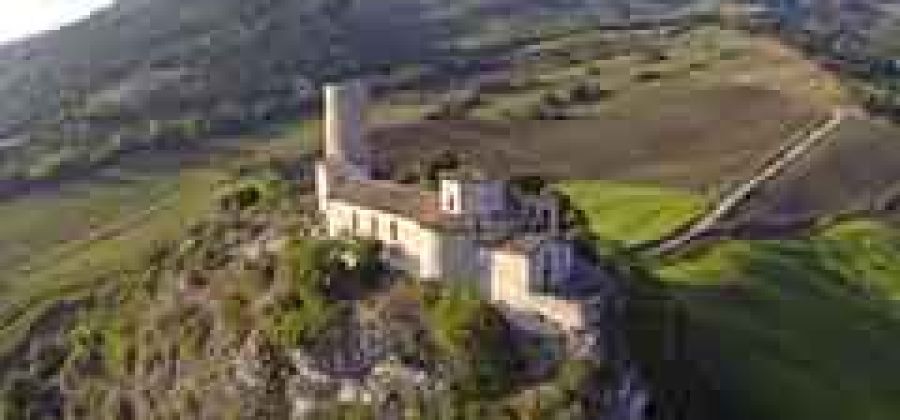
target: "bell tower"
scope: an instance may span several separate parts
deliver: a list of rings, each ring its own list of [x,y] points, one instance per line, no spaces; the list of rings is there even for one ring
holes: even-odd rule
[[[324,89],[325,103],[325,143],[324,152],[326,160],[366,168],[369,163],[369,152],[365,143],[366,124],[364,115],[367,99],[367,93],[363,82],[359,80],[353,80],[341,83],[326,85]]]
[[[367,99],[367,93],[364,83],[358,79],[341,83],[324,85],[324,142],[323,159],[316,163],[316,189],[319,211],[327,212],[329,191],[334,182],[344,179],[369,179],[371,175],[370,162],[370,152],[365,142],[366,126],[364,115]]]

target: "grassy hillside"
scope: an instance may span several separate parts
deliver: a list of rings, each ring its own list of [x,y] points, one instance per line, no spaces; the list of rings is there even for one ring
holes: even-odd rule
[[[440,80],[477,71],[488,61],[522,41],[618,15],[613,5],[591,0],[560,1],[556,0],[421,1],[269,0],[251,2],[235,0],[125,0],[85,21],[20,43],[0,47],[0,144],[5,144],[8,137],[26,140],[16,147],[0,149],[0,176],[23,178],[53,178],[100,163],[135,148],[187,148],[200,139],[248,129],[317,109],[317,87],[324,81],[362,74],[376,76],[387,85]],[[650,14],[667,13],[689,1],[667,2],[640,0],[637,4],[663,5]]]
[[[134,156],[90,178],[69,182],[0,203],[0,260],[5,268],[0,274],[0,327],[3,333],[0,342],[0,354],[4,354],[22,343],[35,321],[71,299],[79,299],[114,283],[125,273],[144,270],[149,257],[171,242],[181,240],[192,226],[210,215],[216,207],[219,194],[242,172],[276,168],[291,174],[301,167],[301,159],[310,149],[317,123],[288,125],[270,137],[262,136],[221,141],[218,148],[193,154],[145,154]]]
[[[676,229],[687,222],[704,208],[705,202],[702,198],[685,192],[644,185],[637,185],[598,181],[569,181],[561,184],[559,188],[575,208],[581,211],[589,223],[589,231],[599,238],[629,243],[646,241],[656,239]]]
[[[0,353],[4,353],[20,343],[34,321],[47,311],[67,299],[79,298],[124,272],[141,269],[149,256],[162,244],[180,238],[186,229],[206,213],[213,203],[211,194],[225,177],[222,173],[208,170],[195,170],[155,180],[155,186],[170,188],[155,195],[146,195],[145,184],[116,188],[100,185],[89,186],[78,192],[82,196],[25,198],[3,207],[2,211],[17,211],[17,217],[5,219],[0,226],[6,231],[19,230],[20,225],[29,222],[29,214],[41,215],[45,210],[62,212],[76,207],[82,214],[68,214],[66,218],[45,216],[23,235],[4,237],[4,241],[18,241],[23,248],[27,247],[27,257],[20,255],[8,264],[0,279],[2,298],[0,302],[0,322],[3,339],[0,343]],[[67,235],[86,225],[91,219],[97,224],[82,236],[62,239],[57,235]]]
[[[661,325],[646,318],[632,326],[651,335],[669,331],[667,346],[688,346],[697,369],[717,386],[733,418],[766,419],[826,418],[831,419],[894,419],[900,410],[896,396],[900,390],[895,379],[900,361],[895,350],[900,343],[900,306],[900,233],[876,222],[852,222],[832,227],[808,239],[781,241],[732,241],[711,247],[688,257],[666,262],[656,271],[673,306],[681,315]],[[648,311],[664,302],[644,299],[635,303],[638,313]],[[666,365],[658,359],[648,362],[653,366]],[[677,379],[669,377],[670,385],[677,386]]]
[[[281,207],[297,197],[274,193],[269,199],[250,204],[240,211],[223,210],[195,225],[179,239],[159,246],[140,266],[110,273],[107,285],[82,302],[64,321],[48,324],[28,350],[19,352],[17,363],[0,370],[0,413],[6,418],[63,417],[51,413],[81,413],[90,418],[142,417],[147,411],[177,418],[286,418],[294,412],[295,404],[307,403],[313,418],[376,418],[389,413],[413,413],[424,418],[498,418],[514,411],[526,416],[591,418],[602,409],[608,377],[598,364],[569,358],[560,336],[521,330],[506,320],[500,311],[463,284],[451,282],[423,283],[381,270],[378,245],[364,241],[321,240],[304,237],[288,226],[303,228],[304,207]],[[257,253],[235,252],[267,244],[260,234],[272,228],[282,246]],[[268,186],[285,186],[276,181]]]

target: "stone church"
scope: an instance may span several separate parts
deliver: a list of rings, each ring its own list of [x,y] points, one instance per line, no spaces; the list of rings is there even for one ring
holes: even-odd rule
[[[424,281],[474,281],[484,296],[511,309],[543,313],[563,324],[578,324],[578,308],[569,306],[550,296],[550,292],[564,285],[573,274],[574,258],[573,244],[561,228],[559,200],[551,191],[525,192],[504,179],[491,179],[471,173],[449,174],[440,179],[437,190],[373,177],[372,155],[366,143],[366,123],[364,117],[367,92],[361,81],[325,86],[325,136],[324,155],[316,165],[316,191],[319,210],[323,216],[329,236],[377,239],[383,246],[384,260],[389,266]]]

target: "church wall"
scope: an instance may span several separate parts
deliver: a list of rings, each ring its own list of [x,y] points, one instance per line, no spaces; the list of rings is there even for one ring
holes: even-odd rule
[[[492,264],[490,280],[490,299],[495,301],[506,302],[511,306],[516,306],[520,302],[526,299],[531,293],[530,281],[531,275],[531,259],[526,255],[495,250],[492,254]]]
[[[458,281],[468,281],[479,282],[486,277],[485,272],[489,266],[489,262],[485,253],[470,236],[459,234],[446,234],[440,236],[440,254],[441,264],[444,268],[445,277]]]
[[[563,241],[546,241],[531,257],[531,269],[532,287],[538,291],[546,291],[563,284],[568,280],[573,270],[574,258],[574,251],[570,242]]]
[[[440,186],[441,194],[441,208],[445,213],[455,215],[469,215],[487,218],[492,214],[506,210],[507,204],[506,184],[502,181],[471,181],[452,179],[443,179]]]
[[[583,329],[585,325],[584,307],[576,301],[571,301],[550,295],[535,287],[535,283],[542,267],[540,261],[543,252],[549,252],[556,256],[564,256],[567,251],[553,243],[548,243],[533,254],[524,254],[500,250],[494,252],[490,283],[490,299],[495,302],[514,312],[527,313],[536,313],[546,319],[559,324],[562,328],[572,331]],[[565,274],[560,271],[558,278],[564,278]]]
[[[422,226],[415,221],[390,213],[358,206],[338,200],[330,200],[327,213],[329,237],[354,237],[375,239],[383,244],[385,260],[394,268],[403,270],[424,279],[438,278],[444,274],[440,250],[441,243],[440,236],[435,232]]]

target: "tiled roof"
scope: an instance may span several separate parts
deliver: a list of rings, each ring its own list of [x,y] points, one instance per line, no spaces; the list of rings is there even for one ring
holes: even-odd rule
[[[395,214],[416,221],[424,226],[443,232],[458,232],[466,230],[467,225],[463,219],[440,212],[438,194],[415,185],[403,184],[392,181],[380,180],[356,180],[342,179],[333,185],[329,194],[331,199],[342,201],[358,206]],[[522,233],[511,235],[505,233],[500,237],[492,237],[491,232],[483,232],[483,236],[479,235],[478,241],[490,248],[525,255],[529,255],[535,252],[547,241],[553,239],[544,234]]]
[[[461,223],[458,219],[442,214],[439,209],[438,193],[422,189],[418,186],[397,183],[392,181],[370,180],[343,180],[336,183],[331,189],[330,198],[361,206],[399,215],[419,222],[430,227],[446,230],[459,228]]]

